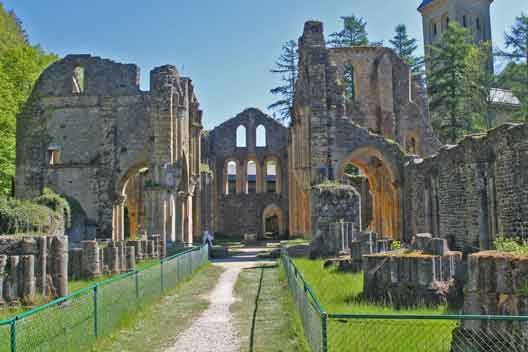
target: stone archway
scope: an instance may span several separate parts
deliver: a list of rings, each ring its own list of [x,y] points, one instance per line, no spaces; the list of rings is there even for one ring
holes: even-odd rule
[[[271,235],[274,237],[284,235],[285,231],[284,216],[282,211],[276,204],[272,204],[267,206],[264,210],[262,214],[262,236]]]
[[[148,165],[146,161],[138,161],[131,166],[122,176],[117,186],[117,190],[113,205],[112,236],[113,240],[123,240],[127,237],[136,237],[144,228],[146,217],[146,204],[144,184],[145,178],[148,171]]]
[[[339,162],[338,171],[338,179],[342,179],[345,173],[345,168],[350,164],[356,166],[367,177],[372,198],[372,219],[371,223],[365,225],[371,230],[385,236],[400,239],[403,235],[403,218],[400,177],[397,174],[397,169],[396,165],[392,165],[388,158],[377,148],[370,146],[364,146],[356,149],[349,153]]]

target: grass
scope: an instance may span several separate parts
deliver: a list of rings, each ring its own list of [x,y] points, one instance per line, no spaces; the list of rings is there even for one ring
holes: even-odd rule
[[[149,305],[135,316],[125,321],[121,328],[109,337],[101,340],[94,346],[94,351],[164,351],[174,343],[178,333],[185,330],[208,306],[208,301],[203,296],[214,287],[223,269],[217,266],[208,265],[195,273],[190,281],[184,281],[168,292],[169,294],[153,305]]]
[[[401,319],[361,319],[343,318],[343,319],[328,319],[328,342],[330,351],[372,351],[376,352],[393,351],[420,351],[449,352],[451,348],[452,333],[458,322],[453,320]],[[294,259],[295,264],[313,290],[324,310],[329,313],[343,314],[437,315],[448,314],[447,308],[442,306],[437,308],[423,307],[409,308],[397,310],[391,306],[375,304],[362,300],[361,295],[363,288],[363,273],[346,273],[337,271],[335,267],[324,269],[322,260]]]
[[[303,335],[301,322],[292,299],[288,292],[284,277],[276,265],[251,268],[242,270],[236,283],[234,291],[237,301],[230,307],[235,320],[235,326],[239,333],[241,344],[241,351],[276,352],[302,352],[310,351]],[[260,293],[257,299],[258,287],[262,274],[262,283]],[[250,341],[253,329],[253,342]]]

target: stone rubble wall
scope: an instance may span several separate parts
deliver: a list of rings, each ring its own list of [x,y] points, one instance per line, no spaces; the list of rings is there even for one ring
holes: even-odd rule
[[[22,302],[29,305],[35,300],[36,296],[55,297],[68,295],[68,239],[64,236],[0,236],[0,304],[16,304]]]
[[[448,250],[444,239],[434,238],[430,235],[417,235],[412,249],[403,249],[374,254],[363,255],[364,293],[367,299],[372,301],[388,303],[398,306],[410,306],[422,304],[429,305],[435,305],[447,302],[448,291],[454,283],[454,279],[457,268],[462,262],[462,253]]]
[[[118,241],[111,241],[105,244],[92,240],[83,241],[80,243],[81,247],[73,248],[69,251],[70,259],[69,272],[71,279],[86,279],[95,278],[105,274],[111,275],[130,271],[135,269],[136,263],[143,260],[157,259],[162,257],[163,249],[158,237],[149,239]]]
[[[428,232],[449,240],[450,247],[466,251],[470,251],[490,249],[493,239],[502,234],[508,236],[521,235],[523,223],[528,222],[528,124],[506,124],[485,133],[467,136],[457,145],[445,146],[434,156],[423,159],[418,158],[406,164],[404,170],[405,185],[404,194],[406,225],[405,238],[409,240],[414,233]]]
[[[311,195],[312,225],[314,237],[311,243],[311,257],[322,257],[335,256],[339,254],[341,241],[338,239],[336,234],[332,229],[332,225],[341,221],[354,223],[354,232],[359,233],[361,227],[360,202],[360,197],[353,187],[345,185],[320,185],[312,188]]]

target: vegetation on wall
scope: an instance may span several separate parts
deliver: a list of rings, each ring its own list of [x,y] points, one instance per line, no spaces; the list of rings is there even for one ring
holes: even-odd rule
[[[41,233],[47,230],[54,220],[59,221],[64,218],[65,227],[69,227],[71,223],[72,208],[67,200],[54,192],[48,188],[44,188],[42,195],[32,200],[20,200],[10,197],[0,196],[0,235]]]
[[[356,16],[353,14],[349,16],[342,16],[343,24],[343,28],[341,31],[330,34],[328,44],[332,47],[343,47],[366,46],[381,46],[383,42],[369,42],[367,30],[366,31],[367,22],[361,17]]]
[[[57,59],[55,55],[45,53],[43,49],[38,46],[31,45],[23,28],[21,22],[13,11],[6,11],[0,2],[0,142],[0,188],[0,195],[10,195],[12,186],[12,182],[15,172],[15,150],[16,116],[29,96],[36,80],[44,68]]]
[[[399,24],[395,29],[395,33],[394,37],[390,40],[391,46],[396,53],[398,55],[402,58],[404,62],[410,66],[413,74],[420,74],[423,70],[424,58],[414,55],[418,47],[418,43],[417,39],[409,37],[406,26],[403,24]]]
[[[298,71],[297,67],[298,63],[298,55],[299,57],[297,42],[292,40],[290,40],[283,44],[281,53],[274,65],[274,68],[270,70],[274,74],[279,75],[281,84],[269,91],[273,95],[278,96],[278,100],[268,106],[268,109],[276,111],[278,115],[273,117],[282,122],[291,121],[293,106],[294,92]]]

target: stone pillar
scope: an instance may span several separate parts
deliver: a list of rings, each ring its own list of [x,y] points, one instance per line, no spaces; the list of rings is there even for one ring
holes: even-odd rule
[[[47,238],[43,236],[41,237],[37,237],[38,253],[36,260],[36,280],[37,278],[36,288],[38,293],[43,296],[46,295],[47,270],[48,253]]]
[[[19,296],[19,291],[18,287],[19,279],[19,256],[8,256],[8,272],[7,279],[5,283],[5,291],[4,296],[8,302],[16,301]]]
[[[120,272],[119,250],[118,248],[112,245],[107,246],[105,249],[104,257],[107,264],[109,273],[114,274],[116,274]]]
[[[55,288],[58,296],[64,296],[68,294],[68,242],[67,237],[62,236],[53,237],[50,253],[51,258],[53,264],[52,265],[53,270],[51,271],[52,281]]]
[[[69,256],[68,260],[69,266],[69,278],[72,279],[80,279],[82,276],[82,263],[83,249],[81,248],[74,248],[69,251]]]
[[[135,247],[131,246],[127,246],[126,249],[126,270],[129,271],[134,269],[136,264],[135,257]]]
[[[5,255],[0,255],[0,305],[2,305],[5,303],[4,298],[4,289],[3,291],[4,285],[4,281],[6,276],[6,272],[5,271],[7,263],[8,257]]]
[[[100,265],[99,250],[97,242],[94,240],[90,240],[86,241],[82,241],[81,243],[83,251],[81,262],[82,274],[80,275],[84,278],[94,278],[100,276],[100,270],[99,272]]]
[[[22,288],[22,295],[23,299],[27,301],[26,303],[33,302],[35,295],[36,291],[35,268],[35,255],[25,255],[21,257],[21,266],[22,282],[21,280]]]

